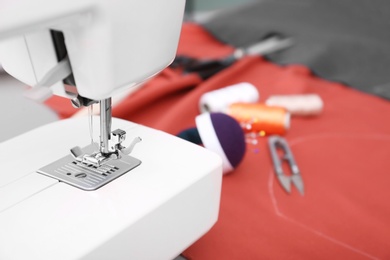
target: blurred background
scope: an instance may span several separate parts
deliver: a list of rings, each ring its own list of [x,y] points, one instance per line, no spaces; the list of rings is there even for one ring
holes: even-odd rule
[[[200,24],[217,39],[224,43],[238,48],[245,47],[265,39],[271,35],[275,35],[293,39],[294,46],[283,52],[266,56],[271,61],[281,65],[294,64],[301,64],[309,68],[315,75],[334,82],[338,82],[365,92],[385,98],[390,100],[390,75],[388,71],[390,64],[390,35],[387,30],[390,26],[390,11],[388,0],[379,0],[373,1],[363,0],[216,0],[186,0],[185,21],[192,21]],[[2,124],[0,131],[0,142],[41,125],[58,119],[56,115],[43,105],[23,98],[23,92],[27,87],[6,74],[1,68],[0,59],[0,104]]]
[[[262,0],[186,0],[186,20],[200,21],[202,22],[208,19],[220,11],[226,9],[234,8],[244,4],[257,2]]]

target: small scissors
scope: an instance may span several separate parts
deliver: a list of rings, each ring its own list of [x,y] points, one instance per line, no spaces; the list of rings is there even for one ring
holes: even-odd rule
[[[302,196],[304,193],[304,184],[301,176],[300,171],[295,161],[292,153],[288,145],[287,141],[283,138],[277,135],[269,136],[268,143],[269,141],[269,147],[276,175],[281,185],[287,193],[291,193],[291,182],[293,183]],[[291,172],[290,176],[286,175],[283,171],[282,165],[283,161],[287,161],[290,167]],[[278,153],[278,149],[282,150],[284,154],[281,158]]]

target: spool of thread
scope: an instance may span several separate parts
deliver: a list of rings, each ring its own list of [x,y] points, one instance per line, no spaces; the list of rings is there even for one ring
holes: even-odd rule
[[[200,100],[199,104],[199,108],[202,113],[207,112],[219,112],[226,113],[227,109],[231,104],[239,102],[252,103],[258,102],[260,96],[258,91],[255,86],[247,82],[243,82],[216,90],[203,94]]]
[[[283,107],[287,109],[292,115],[305,116],[309,116],[318,115],[322,112],[323,108],[323,102],[320,96],[313,94],[306,94],[304,95],[275,95],[268,98],[265,103],[270,106],[274,106]]]
[[[277,134],[281,135],[285,133],[290,127],[290,114],[285,108],[279,107],[273,107],[258,103],[254,104],[246,103],[235,103],[229,106],[227,113],[238,121],[245,132],[253,132],[262,136],[267,135],[273,134]]]

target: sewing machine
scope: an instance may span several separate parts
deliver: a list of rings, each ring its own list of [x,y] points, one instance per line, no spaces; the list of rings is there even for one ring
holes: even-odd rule
[[[210,229],[217,220],[221,187],[222,165],[220,158],[210,151],[160,131],[120,119],[111,118],[111,97],[124,89],[137,86],[166,67],[174,59],[179,37],[184,7],[184,0],[116,0],[53,1],[45,0],[5,0],[0,5],[0,60],[5,70],[19,80],[33,87],[27,95],[38,100],[54,94],[66,97],[77,107],[89,106],[98,102],[101,111],[99,117],[86,117],[63,120],[43,126],[0,144],[0,259],[173,259]]]

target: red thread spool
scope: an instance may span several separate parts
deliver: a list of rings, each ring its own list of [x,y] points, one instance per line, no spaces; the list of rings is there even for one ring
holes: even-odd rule
[[[246,103],[235,103],[229,106],[227,113],[234,118],[240,123],[243,128],[245,132],[253,132],[257,133],[261,135],[278,134],[283,135],[289,129],[290,125],[290,115],[288,111],[284,108],[280,107],[273,107],[257,103],[256,104]]]

